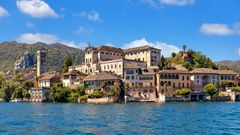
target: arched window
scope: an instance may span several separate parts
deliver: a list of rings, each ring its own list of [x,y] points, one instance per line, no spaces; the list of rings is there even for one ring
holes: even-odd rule
[[[169,86],[171,86],[171,82],[169,80],[168,85]]]
[[[160,83],[160,86],[164,86],[164,82],[162,80]]]

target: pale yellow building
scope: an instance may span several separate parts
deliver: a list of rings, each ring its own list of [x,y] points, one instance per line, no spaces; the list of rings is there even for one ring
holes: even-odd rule
[[[142,47],[138,47],[126,49],[124,50],[125,58],[125,59],[129,59],[138,61],[142,61],[147,63],[147,66],[156,66],[160,67],[161,63],[161,50],[150,46],[140,46]]]

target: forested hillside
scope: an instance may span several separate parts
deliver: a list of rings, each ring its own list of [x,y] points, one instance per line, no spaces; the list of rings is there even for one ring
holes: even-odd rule
[[[48,51],[48,66],[50,70],[53,70],[60,71],[65,56],[70,55],[72,55],[71,56],[73,60],[73,65],[80,64],[84,59],[84,54],[82,50],[75,48],[69,47],[65,45],[61,44],[53,44],[49,45],[42,43],[29,44],[13,42],[2,42],[4,43],[0,43],[0,71],[6,72],[7,71],[13,71],[14,69],[14,64],[16,60],[26,52],[30,52],[28,53],[33,56],[36,62],[36,53],[38,49],[43,48],[47,49]]]

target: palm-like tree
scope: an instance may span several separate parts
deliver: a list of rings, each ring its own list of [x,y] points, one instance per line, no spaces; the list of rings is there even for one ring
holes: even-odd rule
[[[183,45],[183,50],[185,53],[187,46],[186,45]]]

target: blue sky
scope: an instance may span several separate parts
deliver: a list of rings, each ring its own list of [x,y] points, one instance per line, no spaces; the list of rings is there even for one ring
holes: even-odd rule
[[[157,47],[162,49],[165,56],[169,56],[173,52],[179,51],[184,44],[193,49],[200,51],[216,61],[223,60],[239,60],[240,56],[240,0],[0,0],[0,41],[15,41],[29,43],[33,43],[39,41],[49,43],[60,42],[75,47],[84,48],[88,42],[96,46],[104,44],[125,48],[139,46],[146,44]]]

